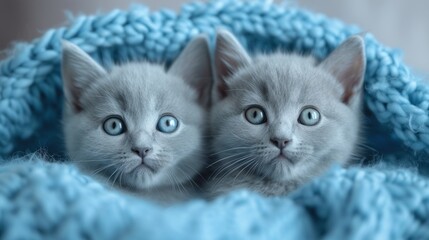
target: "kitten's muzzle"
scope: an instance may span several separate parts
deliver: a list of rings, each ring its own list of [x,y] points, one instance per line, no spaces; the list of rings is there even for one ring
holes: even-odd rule
[[[152,148],[150,147],[144,147],[140,148],[136,147],[133,147],[131,148],[132,152],[133,152],[142,158],[142,160],[149,154],[150,154],[151,151],[152,153]]]
[[[276,147],[280,149],[284,149],[290,141],[289,139],[283,138],[271,138],[270,140],[272,144],[276,146]]]

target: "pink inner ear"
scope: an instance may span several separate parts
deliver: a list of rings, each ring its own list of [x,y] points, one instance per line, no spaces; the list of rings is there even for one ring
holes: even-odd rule
[[[355,95],[359,93],[361,90],[363,79],[363,74],[364,74],[363,70],[362,61],[357,60],[352,63],[352,65],[348,69],[338,76],[339,80],[343,86],[344,88],[344,92],[342,97],[342,101],[347,104],[349,103],[351,98]]]
[[[225,78],[230,74],[229,70],[225,61],[225,59],[223,59],[219,56],[216,56],[215,64],[217,69],[216,84],[215,90],[219,100],[224,99],[227,95],[227,86],[225,82]],[[220,53],[215,53],[218,54]]]
[[[210,88],[209,88],[202,84],[199,84],[199,86],[197,86],[198,96],[198,100],[201,105],[205,107],[209,107],[210,103],[210,98],[208,97],[210,94]]]
[[[79,100],[81,96],[80,89],[72,84],[71,83],[67,84],[66,82],[65,85],[66,83],[69,90],[69,94],[71,94],[71,96],[64,96],[69,98],[71,99],[66,99],[66,101],[70,101],[74,112],[77,113],[81,112],[83,109],[81,104]]]
[[[323,68],[329,72],[340,82],[344,89],[342,100],[344,103],[348,104],[354,96],[360,92],[363,84],[363,79],[365,74],[366,64],[364,42],[362,38],[358,36],[353,36],[344,42],[327,57],[321,64]]]
[[[80,104],[75,101],[73,103],[73,108],[76,113],[78,113],[82,111],[83,109]]]
[[[222,84],[220,83],[217,87],[217,89],[220,99],[224,99],[227,95],[227,88],[226,84]]]
[[[350,99],[357,93],[358,93],[358,91],[356,92],[352,90],[348,89],[345,89],[345,90],[342,96],[342,102],[347,103],[345,104],[349,104]]]
[[[216,41],[215,54],[215,67],[217,74],[216,85],[217,85],[214,89],[218,99],[224,99],[228,94],[228,86],[226,82],[226,79],[236,72],[240,67],[245,66],[251,62],[250,58],[246,51],[232,34],[228,32],[220,31],[218,34]]]
[[[241,59],[240,56],[232,56],[231,53],[227,53],[223,52],[221,58],[219,55],[216,60],[217,74],[217,81],[218,81],[216,89],[220,100],[226,97],[228,93],[228,86],[225,80],[229,77],[234,74],[235,71],[241,67],[239,66],[246,64],[246,57],[245,57]]]
[[[228,60],[226,59],[218,59],[217,67],[218,71],[218,77],[217,75],[218,81],[217,86],[217,90],[219,98],[220,99],[222,99],[226,97],[227,95],[227,91],[228,87],[225,81],[226,78],[230,75],[231,75],[231,71],[228,66],[229,64]]]

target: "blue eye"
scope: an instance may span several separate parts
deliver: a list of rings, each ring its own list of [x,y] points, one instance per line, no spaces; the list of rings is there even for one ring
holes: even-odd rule
[[[249,108],[245,111],[245,116],[246,120],[252,124],[257,125],[261,124],[266,122],[267,120],[265,112],[262,107],[256,105]]]
[[[177,119],[174,116],[170,115],[163,115],[159,120],[156,127],[158,131],[165,133],[171,133],[177,130],[179,123]]]
[[[116,116],[111,116],[106,119],[103,124],[103,129],[108,135],[115,136],[119,135],[125,132],[126,129],[124,121],[120,117]]]
[[[308,107],[301,111],[299,118],[298,117],[298,122],[306,126],[313,126],[319,123],[321,118],[319,111],[317,110],[313,107]]]

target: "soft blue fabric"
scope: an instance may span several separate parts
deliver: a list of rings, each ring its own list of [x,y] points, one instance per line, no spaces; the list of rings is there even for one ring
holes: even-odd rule
[[[264,198],[246,191],[240,191],[219,198],[211,202],[197,200],[166,208],[107,189],[78,172],[74,167],[63,164],[40,162],[35,155],[32,161],[21,161],[4,164],[0,169],[0,238],[7,239],[251,239],[330,239],[429,239],[429,182],[416,174],[403,170],[352,169],[344,170],[338,169],[329,173],[320,179],[302,188],[288,197]]]
[[[366,35],[367,70],[365,79],[366,127],[367,145],[380,155],[383,165],[370,168],[335,169],[287,197],[277,198],[264,198],[246,191],[236,192],[211,202],[197,200],[177,206],[166,208],[107,189],[75,170],[72,166],[41,161],[45,158],[35,155],[31,162],[26,158],[13,161],[7,160],[11,155],[43,148],[50,154],[59,153],[52,161],[61,160],[62,146],[60,123],[62,104],[62,83],[59,70],[61,39],[67,39],[78,45],[107,67],[117,62],[145,59],[160,62],[171,62],[191,38],[200,33],[206,33],[213,37],[216,27],[230,28],[248,49],[254,52],[278,50],[311,53],[320,58],[324,57],[350,35],[360,32],[358,28],[301,9],[274,5],[267,2],[220,0],[184,5],[179,15],[167,10],[152,13],[140,6],[128,11],[115,10],[106,15],[77,17],[69,26],[51,30],[31,43],[18,45],[8,59],[0,62],[0,158],[4,159],[0,169],[0,237],[12,239],[125,239],[142,238],[167,239],[309,239],[323,237],[327,239],[429,239],[429,181],[416,173],[429,170],[425,153],[429,152],[429,85],[412,73],[402,61],[398,52],[379,44],[370,33]],[[403,166],[413,166],[413,171],[404,170]],[[386,158],[380,154],[396,155]]]

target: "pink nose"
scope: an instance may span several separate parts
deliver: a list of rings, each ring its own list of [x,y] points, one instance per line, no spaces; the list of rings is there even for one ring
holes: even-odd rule
[[[286,147],[286,145],[291,141],[288,139],[272,138],[270,140],[274,145],[280,149],[282,149]]]
[[[139,148],[135,147],[134,146],[131,150],[143,159],[152,151],[152,148],[148,147]]]

